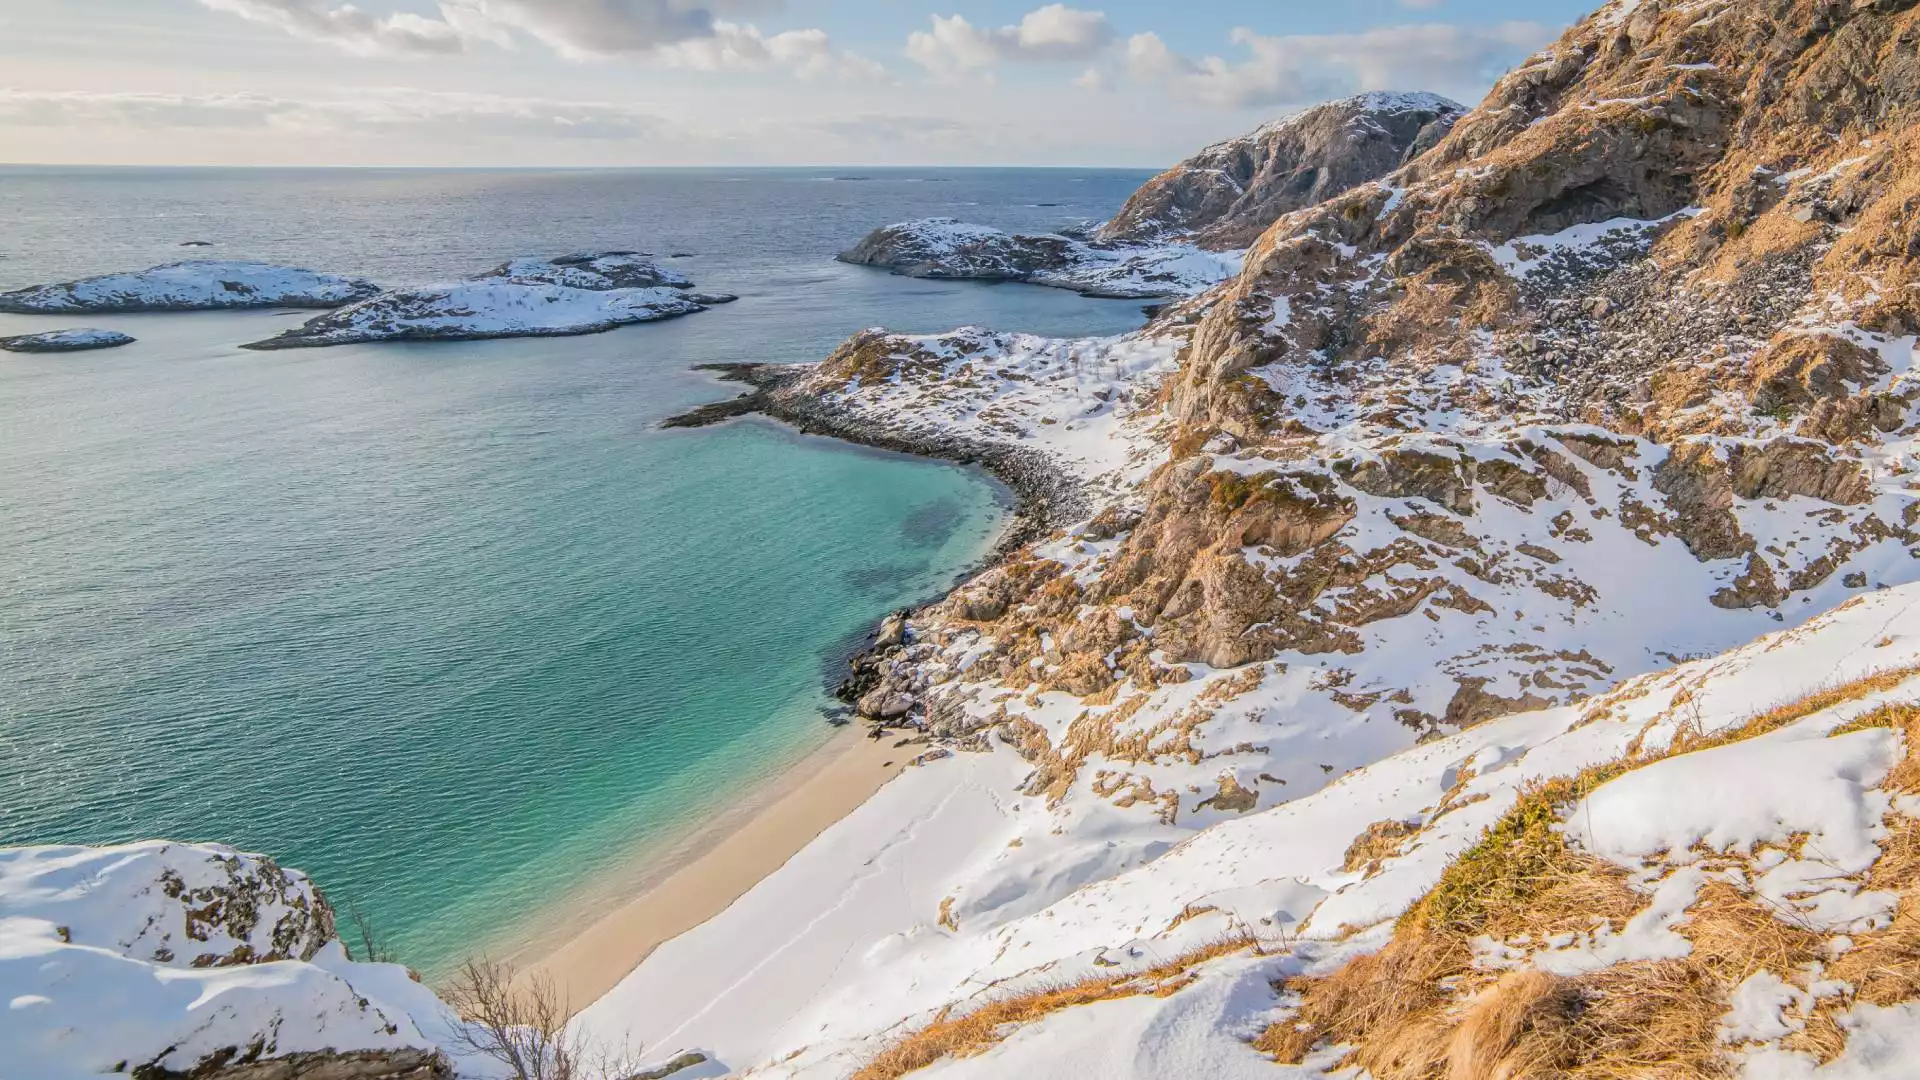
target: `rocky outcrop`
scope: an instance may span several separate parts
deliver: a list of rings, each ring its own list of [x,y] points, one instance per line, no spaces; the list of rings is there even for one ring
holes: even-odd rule
[[[1392,172],[1437,143],[1467,109],[1445,98],[1424,93],[1370,93],[1317,106],[1238,138],[1213,145],[1146,183],[1098,233],[1101,240],[1135,242],[1188,238],[1203,248],[1221,250],[1245,248],[1283,215],[1314,205]]]
[[[243,348],[267,350],[390,341],[436,341],[593,334],[628,325],[693,314],[736,299],[730,295],[693,293],[693,283],[682,275],[658,267],[645,257],[631,252],[610,252],[541,259],[515,259],[474,280],[450,286],[390,290],[314,319],[271,338],[249,343]]]
[[[901,276],[931,279],[1024,283],[1071,290],[1094,298],[1151,299],[1188,296],[1220,283],[1239,268],[1238,258],[1213,254],[1182,244],[1091,243],[1062,236],[1013,234],[944,217],[901,223],[878,229],[836,258],[846,263],[887,269]]]
[[[117,313],[262,308],[334,308],[372,297],[380,291],[377,285],[364,280],[263,263],[236,261],[187,261],[154,267],[145,271],[106,275],[0,293],[0,312],[27,313]]]
[[[130,344],[136,339],[123,333],[106,330],[84,328],[53,331],[0,338],[0,350],[22,353],[65,353],[113,348]]]
[[[320,1051],[237,1063],[208,1060],[185,1072],[162,1069],[141,1069],[132,1073],[134,1080],[455,1080],[455,1073],[445,1056],[433,1050],[400,1049],[376,1051]]]
[[[0,924],[7,927],[7,947],[0,950],[0,997],[13,1005],[0,1013],[0,1046],[7,1047],[6,1074],[57,1080],[113,1073],[153,1080],[452,1080],[464,1045],[453,1034],[460,1021],[428,990],[399,965],[353,962],[337,939],[333,910],[307,877],[265,858],[220,846],[154,841],[113,847],[0,847]]]

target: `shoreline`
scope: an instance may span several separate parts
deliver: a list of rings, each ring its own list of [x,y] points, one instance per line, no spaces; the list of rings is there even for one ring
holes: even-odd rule
[[[568,1015],[578,1014],[614,988],[663,944],[719,915],[834,824],[845,818],[905,770],[907,763],[927,749],[915,733],[892,730],[876,741],[865,726],[848,725],[811,752],[760,781],[758,792],[672,844],[638,887],[609,910],[601,897],[583,896],[548,913],[557,928],[523,943],[510,957],[526,959],[518,977],[549,979]]]
[[[525,960],[518,977],[549,980],[570,1017],[609,994],[662,945],[716,917],[828,830],[863,805],[933,745],[915,726],[895,727],[870,720],[844,728],[794,762],[762,779],[753,794],[657,852],[637,853],[659,860],[616,899],[601,891],[581,894],[546,914],[552,923],[585,928],[533,934],[511,952],[510,959]],[[812,365],[704,364],[695,368],[751,388],[733,399],[702,405],[661,422],[665,428],[696,428],[759,415],[804,434],[830,438],[854,445],[980,468],[1013,493],[1013,514],[994,546],[939,595],[889,617],[903,620],[943,600],[958,586],[1065,522],[1085,515],[1084,486],[1036,450],[949,437],[906,436],[796,389]],[[870,630],[863,645],[845,658],[850,674],[836,695],[851,704],[877,680],[876,664],[889,650]]]

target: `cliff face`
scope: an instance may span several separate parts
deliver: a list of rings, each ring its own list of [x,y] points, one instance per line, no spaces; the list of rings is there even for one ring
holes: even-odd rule
[[[1098,234],[1106,241],[1147,241],[1187,236],[1203,247],[1219,250],[1245,248],[1283,215],[1320,202],[1389,173],[1437,143],[1466,109],[1438,95],[1370,93],[1314,107],[1245,136],[1211,146],[1145,184]]]

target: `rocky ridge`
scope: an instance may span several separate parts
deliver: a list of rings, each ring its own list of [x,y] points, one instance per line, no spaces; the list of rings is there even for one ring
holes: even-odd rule
[[[1323,104],[1269,124],[1252,133],[1210,146],[1146,183],[1096,234],[1100,240],[1135,243],[1184,238],[1207,250],[1246,249],[1279,217],[1320,202],[1390,173],[1439,142],[1467,107],[1434,94],[1375,92]]]

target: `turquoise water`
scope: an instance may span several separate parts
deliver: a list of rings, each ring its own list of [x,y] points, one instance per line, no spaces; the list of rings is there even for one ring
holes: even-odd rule
[[[124,350],[64,357],[0,357],[0,842],[104,842],[152,836],[231,842],[311,871],[340,905],[364,908],[404,959],[432,974],[651,843],[663,842],[827,737],[825,683],[840,649],[889,610],[938,592],[989,546],[1005,518],[1004,494],[977,472],[851,448],[754,421],[694,432],[657,430],[659,418],[733,391],[687,370],[696,361],[810,359],[869,322],[927,331],[971,321],[1051,333],[1113,332],[1138,323],[1138,308],[1044,290],[911,282],[829,263],[830,238],[900,214],[892,203],[864,212],[831,184],[833,202],[788,231],[760,221],[761,248],[687,267],[705,286],[742,292],[741,303],[681,321],[584,338],[247,353],[234,347],[285,324],[281,313],[87,318],[141,339]],[[423,253],[412,272],[567,246],[632,227],[617,197],[594,203],[599,225],[569,218],[567,245],[483,237],[539,229],[518,205],[530,180],[512,173],[512,197],[435,218],[406,202],[390,207],[330,175],[363,246],[405,235]],[[78,221],[40,173],[24,189],[0,169],[2,285],[98,270],[91,229],[130,266],[174,241],[176,217]],[[216,203],[266,237],[273,210],[298,183],[265,179],[239,194],[227,178]],[[1077,192],[1076,178],[1046,172],[923,191],[995,191],[1030,214],[1034,193]],[[353,245],[302,252],[217,236],[227,256],[266,254],[353,272]],[[781,173],[766,204],[789,213],[805,181]],[[52,320],[0,316],[0,334],[52,328]],[[658,218],[669,195],[635,183]],[[152,182],[117,175],[135,203]],[[192,201],[170,174],[161,193]],[[578,178],[556,179],[556,206]],[[726,235],[757,231],[734,215]]]

